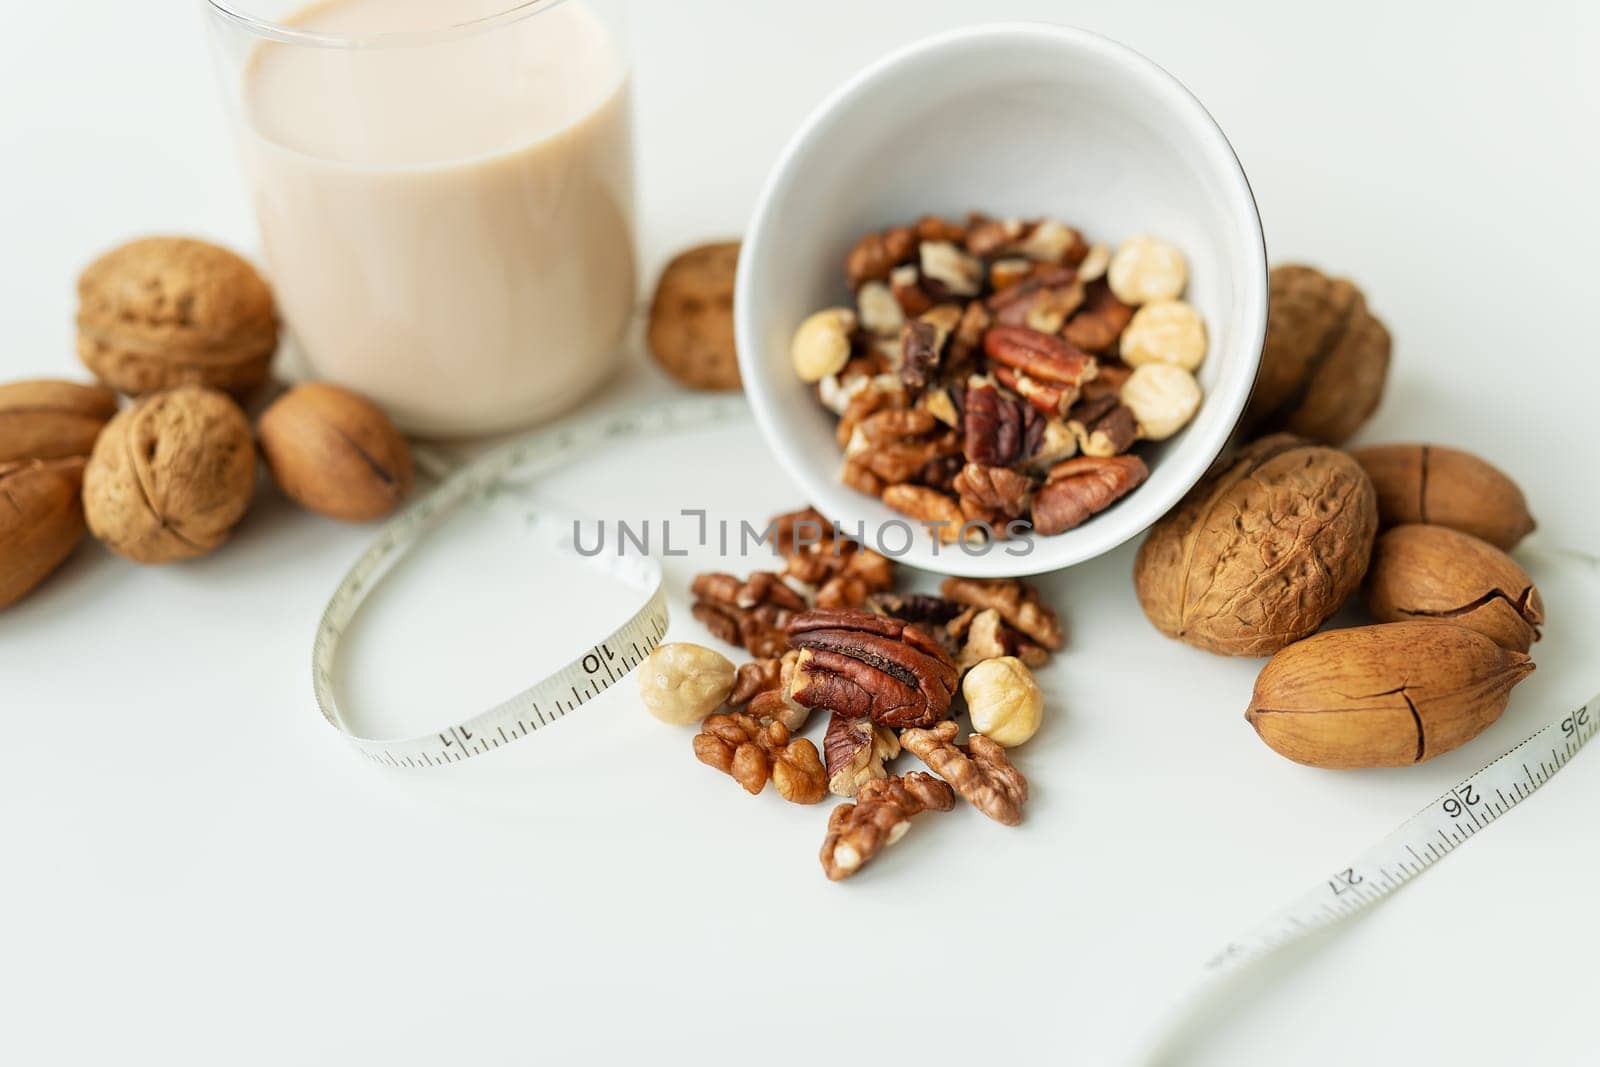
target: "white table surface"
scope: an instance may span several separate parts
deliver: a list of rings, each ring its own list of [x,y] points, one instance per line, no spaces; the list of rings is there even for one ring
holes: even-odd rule
[[[0,616],[0,1060],[9,1063],[554,1063],[624,1052],[706,1062],[795,1063],[1042,1059],[1110,1063],[1208,952],[1564,707],[1599,689],[1597,584],[1541,568],[1552,628],[1507,716],[1475,745],[1417,769],[1338,775],[1296,767],[1266,751],[1240,719],[1256,664],[1217,660],[1162,640],[1140,617],[1127,578],[1131,548],[1049,582],[1071,625],[1072,646],[1046,674],[1052,720],[1019,759],[1038,789],[1023,830],[1002,830],[969,811],[930,820],[853,885],[827,884],[814,859],[826,812],[748,797],[692,760],[688,734],[647,721],[626,686],[537,741],[433,774],[392,773],[357,759],[319,719],[310,696],[308,648],[324,599],[372,533],[298,514],[265,489],[234,542],[204,562],[140,570],[89,544],[38,595]],[[1546,545],[1598,546],[1595,311],[1600,27],[1593,5],[1178,3],[914,0],[790,4],[660,0],[637,4],[641,200],[647,268],[685,242],[738,232],[782,140],[832,85],[893,44],[980,18],[1047,17],[1127,40],[1186,80],[1231,135],[1258,195],[1273,259],[1311,259],[1357,278],[1398,339],[1391,394],[1362,438],[1454,441],[1491,455],[1529,491]],[[1600,756],[1587,755],[1533,802],[1318,951],[1295,952],[1213,1007],[1180,1063],[1595,1062],[1600,936],[1592,901],[1600,864]],[[141,232],[195,232],[251,249],[253,232],[193,2],[9,4],[0,60],[0,378],[81,374],[72,352],[73,280],[99,250]],[[350,658],[356,692],[417,711],[449,696],[492,698],[500,679],[479,661],[563,628],[528,618],[528,587],[487,577],[455,556],[449,585],[385,605]],[[597,514],[668,515],[691,493],[717,515],[754,519],[797,502],[750,431],[722,430],[567,473],[547,491]],[[637,357],[615,405],[672,391]],[[704,556],[671,569],[678,591]]]

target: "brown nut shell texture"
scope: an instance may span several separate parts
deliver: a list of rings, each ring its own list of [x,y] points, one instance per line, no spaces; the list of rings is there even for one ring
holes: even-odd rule
[[[86,530],[80,496],[85,460],[81,457],[61,459],[0,463],[0,610],[20,600],[52,573],[71,555]]]
[[[1287,431],[1329,444],[1341,444],[1372,415],[1382,397],[1390,361],[1391,337],[1382,323],[1368,311],[1363,294],[1349,281],[1331,278],[1308,266],[1280,265],[1271,271],[1268,325],[1255,391],[1245,414],[1245,425],[1253,432]]]
[[[1380,622],[1435,620],[1469,628],[1486,636],[1508,650],[1525,653],[1539,637],[1544,618],[1542,599],[1530,576],[1511,557],[1485,541],[1443,526],[1413,524],[1395,527],[1377,538],[1366,582],[1366,602],[1369,612]]]
[[[83,501],[90,530],[116,553],[140,563],[164,563],[201,556],[219,546],[248,509],[256,478],[256,458],[249,424],[236,404],[222,393],[196,386],[187,386],[149,397],[118,414],[101,433],[84,474]]]
[[[1505,650],[1480,634],[1458,626],[1408,622],[1331,631],[1290,646],[1274,656],[1259,675],[1246,717],[1265,743],[1280,754],[1308,766],[1339,769],[1403,766],[1433,758],[1470,741],[1501,716],[1514,686],[1535,668],[1528,656]]]
[[[279,338],[273,293],[253,267],[233,252],[206,242],[182,238],[156,237],[133,241],[106,254],[86,269],[79,280],[78,351],[83,362],[103,383],[125,394],[141,395],[187,383],[207,385],[243,398],[264,382]]]
[[[0,463],[29,459],[49,459],[88,455],[104,425],[117,412],[117,397],[112,391],[101,386],[54,380],[31,380],[0,385]]]
[[[1315,632],[1357,589],[1366,570],[1377,526],[1376,498],[1368,477],[1347,454],[1288,435],[1276,435],[1259,440],[1213,470],[1151,532],[1141,547],[1135,565],[1136,590],[1145,613],[1161,632],[1200,648],[1226,655],[1268,655]]]
[[[359,395],[326,383],[307,383],[296,386],[274,402],[261,416],[257,426],[261,450],[276,484],[290,498],[308,510],[345,521],[371,521],[391,514],[410,490],[414,475],[413,459],[406,442],[382,410]]]
[[[1372,478],[1378,497],[1380,523],[1385,527],[1409,523],[1425,523],[1449,527],[1475,536],[1508,552],[1536,527],[1521,488],[1503,472],[1471,453],[1439,445],[1419,444],[1393,444],[1355,450],[1352,454]]]

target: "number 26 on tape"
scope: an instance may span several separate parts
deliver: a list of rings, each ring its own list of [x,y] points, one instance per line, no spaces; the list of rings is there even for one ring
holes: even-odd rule
[[[1457,789],[1457,795],[1445,798],[1442,805],[1445,814],[1452,818],[1458,818],[1465,813],[1467,808],[1481,802],[1481,797],[1469,783]]]

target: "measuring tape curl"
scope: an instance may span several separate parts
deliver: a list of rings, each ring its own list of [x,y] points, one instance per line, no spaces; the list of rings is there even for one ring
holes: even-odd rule
[[[538,550],[556,552],[640,591],[642,605],[613,630],[554,673],[490,709],[452,723],[435,733],[401,740],[363,737],[340,709],[335,686],[335,668],[341,640],[369,595],[407,553],[467,505],[506,487],[510,476],[540,474],[576,453],[588,454],[609,444],[722,425],[748,417],[748,409],[740,397],[699,397],[657,404],[634,412],[591,416],[536,431],[481,456],[449,476],[442,483],[387,526],[347,573],[322,615],[313,647],[313,690],[323,717],[371,761],[394,767],[432,767],[482,755],[558,721],[625,677],[654,649],[666,632],[669,616],[660,563],[649,556],[582,555],[563,535],[572,528],[571,520],[551,515],[531,515],[531,528],[541,540]]]

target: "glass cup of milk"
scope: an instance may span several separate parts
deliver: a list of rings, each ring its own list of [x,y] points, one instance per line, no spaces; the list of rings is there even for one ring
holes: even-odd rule
[[[632,129],[624,0],[209,0],[211,35],[242,149],[268,269],[290,332],[314,375],[360,391],[384,407],[407,432],[430,436],[484,435],[528,425],[566,410],[605,380],[616,366],[636,302]]]

